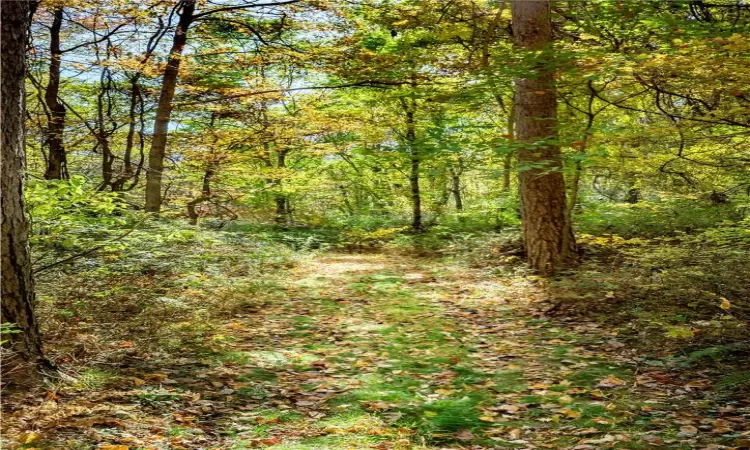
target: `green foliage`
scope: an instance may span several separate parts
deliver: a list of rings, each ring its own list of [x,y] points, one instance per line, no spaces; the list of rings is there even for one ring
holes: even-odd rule
[[[43,265],[100,245],[105,245],[106,250],[116,250],[123,245],[116,238],[143,220],[143,216],[135,211],[116,194],[92,191],[93,187],[81,176],[75,175],[69,180],[32,180],[27,186],[26,192],[27,204],[31,222],[31,233],[30,242],[35,252],[41,256],[37,261],[37,265]]]
[[[458,399],[452,399],[435,401],[424,406],[423,416],[425,432],[435,435],[447,434],[447,438],[451,440],[453,439],[452,433],[464,430],[480,429],[488,425],[479,419],[480,414],[477,408],[478,400],[474,398],[466,397]]]
[[[732,390],[738,391],[739,390],[747,391],[750,387],[750,371],[741,371],[728,375],[720,380],[718,384],[719,388],[725,391]]]
[[[724,221],[738,218],[737,206],[732,204],[713,205],[701,199],[677,197],[643,201],[635,204],[594,201],[588,201],[582,207],[582,212],[574,216],[578,232],[600,236],[611,234],[626,238],[653,238],[663,236],[673,236],[679,233],[691,233],[714,227]]]
[[[3,322],[5,323],[0,323],[0,345],[6,344],[10,339],[12,334],[16,334],[21,332],[16,326],[15,324],[11,323],[7,323]]]

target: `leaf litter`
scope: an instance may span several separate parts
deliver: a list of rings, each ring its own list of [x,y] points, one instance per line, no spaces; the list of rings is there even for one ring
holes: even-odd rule
[[[255,313],[235,316],[210,338],[222,344],[215,354],[150,355],[121,369],[102,388],[81,392],[62,387],[29,395],[4,414],[3,439],[9,448],[89,448],[117,450],[277,448],[281,450],[329,449],[421,449],[546,448],[582,450],[616,448],[738,449],[750,446],[750,400],[722,400],[712,391],[711,377],[643,365],[615,331],[593,322],[547,319],[534,308],[547,297],[542,284],[530,276],[496,280],[486,273],[434,260],[373,255],[326,255],[308,260],[290,271],[281,296],[276,293]]]

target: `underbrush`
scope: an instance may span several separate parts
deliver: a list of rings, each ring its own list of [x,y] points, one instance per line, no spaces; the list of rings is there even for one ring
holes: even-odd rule
[[[276,272],[292,265],[295,257],[292,251],[286,247],[231,233],[200,230],[163,223],[152,222],[143,224],[118,244],[117,248],[103,249],[90,257],[82,258],[41,274],[38,281],[39,311],[45,331],[50,356],[58,363],[86,362],[90,361],[114,363],[133,355],[157,351],[164,353],[179,352],[187,348],[208,352],[216,343],[212,336],[218,320],[233,314],[246,313],[254,308],[254,291],[267,290]]]
[[[718,387],[750,389],[750,374],[747,364],[750,352],[750,219],[738,222],[723,222],[693,234],[673,230],[668,236],[649,238],[627,238],[615,235],[600,236],[584,235],[579,237],[579,244],[587,251],[580,267],[552,282],[551,287],[555,313],[595,317],[619,328],[631,345],[658,358],[666,358],[670,363],[688,365],[714,365],[726,371],[727,379]]]
[[[229,317],[246,314],[263,307],[257,297],[272,298],[275,292],[282,293],[275,280],[303,254],[260,234],[220,231],[196,227],[180,221],[154,219],[134,210],[119,196],[112,194],[91,195],[82,178],[66,181],[32,183],[28,193],[32,222],[32,253],[36,275],[37,310],[45,340],[47,357],[64,372],[83,380],[89,372],[127,366],[134,361],[153,358],[172,358],[186,353],[205,355],[220,350],[223,341],[216,334],[219,325]],[[14,332],[13,328],[3,327],[3,335]],[[3,382],[22,381],[8,377]]]

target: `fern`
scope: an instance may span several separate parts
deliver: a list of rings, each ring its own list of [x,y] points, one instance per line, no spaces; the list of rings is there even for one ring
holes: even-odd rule
[[[717,383],[717,387],[721,390],[740,389],[745,389],[750,388],[750,371],[743,371],[741,372],[737,372],[727,376],[722,379]]]
[[[738,342],[740,343],[735,343],[716,346],[709,347],[694,351],[688,355],[688,359],[693,362],[697,361],[703,358],[708,357],[714,360],[717,360],[732,353],[745,350],[750,349],[750,342]]]

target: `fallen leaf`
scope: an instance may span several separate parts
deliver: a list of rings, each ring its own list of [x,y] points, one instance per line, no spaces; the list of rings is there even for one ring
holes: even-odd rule
[[[698,433],[698,429],[694,426],[688,425],[680,427],[679,433],[677,433],[677,436],[682,437],[692,437],[697,435]]]
[[[36,442],[38,442],[41,438],[40,434],[32,432],[30,432],[21,436],[20,441],[23,444],[30,444]]]
[[[455,438],[462,441],[470,441],[475,439],[475,436],[468,430],[464,429],[459,431],[454,434]]]
[[[657,436],[649,435],[645,435],[641,437],[642,441],[647,443],[651,445],[656,445],[660,446],[664,443],[663,439]]]
[[[694,380],[689,382],[684,385],[685,388],[690,389],[706,389],[710,387],[711,387],[712,383],[710,380],[706,379],[697,379],[699,380]]]
[[[626,384],[627,382],[614,376],[615,375],[611,375],[599,381],[598,385],[597,383],[597,387],[606,387],[608,388],[622,386]]]
[[[557,411],[563,414],[567,417],[573,419],[579,418],[581,415],[581,413],[577,411],[567,408],[563,408]]]

